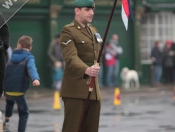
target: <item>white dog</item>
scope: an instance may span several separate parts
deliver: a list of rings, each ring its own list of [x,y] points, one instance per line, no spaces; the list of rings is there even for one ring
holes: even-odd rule
[[[127,89],[129,89],[131,82],[132,81],[136,82],[135,83],[135,87],[138,88],[139,88],[140,84],[139,83],[138,73],[134,70],[129,70],[128,68],[124,67],[122,70],[120,75],[123,82],[123,87]]]

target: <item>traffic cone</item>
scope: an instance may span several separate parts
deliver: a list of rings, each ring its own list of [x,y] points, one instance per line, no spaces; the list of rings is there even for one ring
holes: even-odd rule
[[[120,95],[120,91],[119,88],[115,88],[114,97],[114,105],[119,106],[117,105],[121,105]]]
[[[61,108],[60,98],[59,93],[58,91],[55,91],[54,96],[53,109],[56,110],[60,110]]]

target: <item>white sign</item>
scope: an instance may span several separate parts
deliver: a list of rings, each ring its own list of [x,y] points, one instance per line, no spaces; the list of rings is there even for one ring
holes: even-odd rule
[[[9,19],[10,21],[10,17],[11,19],[15,14],[16,13],[21,9],[24,4],[25,6],[25,3],[29,0],[0,0],[0,29]]]

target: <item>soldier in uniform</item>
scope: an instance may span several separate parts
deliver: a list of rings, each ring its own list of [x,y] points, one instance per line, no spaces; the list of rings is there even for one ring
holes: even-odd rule
[[[94,10],[95,5],[93,0],[75,0],[74,3],[75,8],[74,9],[75,14],[75,18],[72,23],[68,24],[69,25],[64,26],[61,32],[60,41],[61,48],[65,62],[65,66],[62,84],[60,94],[64,103],[64,121],[62,129],[63,132],[77,132],[79,127],[80,123],[87,97],[89,88],[89,81],[92,77],[96,77],[94,86],[91,95],[90,100],[90,104],[85,119],[82,129],[82,132],[98,132],[100,112],[101,106],[101,98],[100,91],[98,83],[98,75],[100,68],[96,63],[100,49],[100,44],[102,40],[98,32],[94,26],[90,24],[92,20],[94,14]]]
[[[3,89],[2,91],[3,83],[4,73],[5,67],[5,63],[6,57],[5,59],[7,48],[8,50],[9,44],[9,32],[7,24],[3,24],[5,23],[5,19],[1,12],[0,13],[0,98],[2,95]]]

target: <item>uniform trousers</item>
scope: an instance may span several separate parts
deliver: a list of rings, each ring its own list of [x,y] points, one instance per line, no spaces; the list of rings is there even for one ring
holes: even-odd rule
[[[64,107],[64,120],[63,125],[62,132],[78,132],[78,130],[80,122],[84,109],[84,105],[86,104],[86,100],[84,99],[67,98],[63,97]],[[98,132],[99,122],[100,113],[101,105],[101,100],[90,100],[89,106],[84,122],[82,129],[82,132]]]

